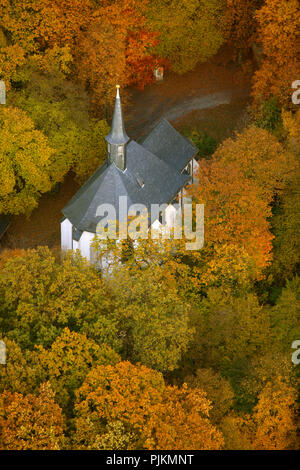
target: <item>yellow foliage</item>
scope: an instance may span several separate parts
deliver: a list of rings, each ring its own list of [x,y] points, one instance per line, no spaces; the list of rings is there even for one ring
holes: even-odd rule
[[[40,194],[50,190],[52,185],[51,176],[53,162],[52,158],[53,150],[49,147],[47,139],[40,131],[35,129],[33,122],[24,112],[19,109],[5,106],[0,109],[0,140],[1,144],[0,151],[0,213],[6,213],[17,214],[31,211],[36,205]]]

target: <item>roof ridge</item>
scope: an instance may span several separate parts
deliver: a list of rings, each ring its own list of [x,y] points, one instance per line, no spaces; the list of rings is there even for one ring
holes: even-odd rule
[[[160,157],[149,150],[142,145],[137,142],[133,140],[131,140],[129,144],[129,145],[133,143],[137,144],[138,146],[143,148],[143,150],[150,154],[153,158],[154,156],[156,160],[159,160],[160,164],[164,165],[165,167],[169,169],[173,172],[180,175],[176,169],[176,168],[170,165],[164,160],[160,158]]]

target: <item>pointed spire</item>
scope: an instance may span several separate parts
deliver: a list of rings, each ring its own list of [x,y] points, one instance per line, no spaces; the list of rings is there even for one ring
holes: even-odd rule
[[[111,129],[110,132],[106,138],[107,142],[113,145],[121,145],[125,144],[130,140],[125,130],[122,112],[122,108],[121,103],[119,91],[120,87],[119,85],[116,86],[117,90],[115,104],[114,112],[113,116]]]

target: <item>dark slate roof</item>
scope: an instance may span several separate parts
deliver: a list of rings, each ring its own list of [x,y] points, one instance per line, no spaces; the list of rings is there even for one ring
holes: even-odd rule
[[[80,230],[79,230],[75,227],[73,227],[73,234],[72,236],[73,240],[78,241],[79,241],[83,232]]]
[[[179,171],[183,170],[193,156],[197,153],[197,149],[188,139],[183,136],[165,119],[161,119],[142,144],[145,148],[157,156],[162,160]]]
[[[129,138],[125,130],[122,112],[122,108],[119,94],[119,90],[118,88],[115,103],[114,111],[111,128],[110,132],[105,140],[111,144],[124,144],[128,142]]]
[[[96,212],[99,205],[104,204],[111,204],[115,207],[118,219],[119,196],[127,196],[128,206],[135,203],[139,203],[144,204],[150,212],[151,204],[158,204],[169,203],[191,177],[182,174],[142,146],[135,141],[131,141],[127,147],[127,166],[124,172],[116,167],[114,163],[104,163],[80,189],[74,196],[62,212],[78,230],[95,233],[98,222],[101,220],[102,216],[96,216]]]
[[[11,223],[9,218],[8,217],[4,215],[0,215],[0,239],[3,236],[10,224]]]

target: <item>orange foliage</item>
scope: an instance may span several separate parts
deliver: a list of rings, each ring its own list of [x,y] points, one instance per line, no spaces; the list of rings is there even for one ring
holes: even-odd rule
[[[90,18],[93,6],[93,2],[89,0],[39,0],[40,15],[42,20],[39,24],[38,30],[39,34],[39,41],[42,45],[50,47],[57,46],[61,47],[67,44],[74,46],[76,40],[82,29],[86,27],[86,25]]]
[[[104,97],[107,102],[111,102],[113,86],[117,83],[124,86],[131,84],[137,84],[142,87],[153,78],[153,71],[155,60],[150,51],[157,43],[157,35],[149,31],[146,26],[146,19],[144,15],[147,3],[139,0],[122,0],[111,4],[105,1],[102,7],[94,11],[87,26],[78,38],[78,49],[76,55],[76,61],[79,78],[95,92],[98,100]]]
[[[98,448],[102,436],[108,431],[108,425],[115,423],[122,423],[123,428],[130,437],[130,441],[127,446],[128,449],[140,448],[151,449],[219,449],[223,443],[222,436],[210,422],[208,416],[211,403],[205,398],[205,392],[199,389],[189,390],[185,385],[181,389],[166,386],[162,375],[144,366],[135,366],[127,362],[121,362],[114,367],[110,366],[100,366],[91,370],[81,388],[77,392],[76,417],[76,444],[79,448],[92,449]]]
[[[11,393],[5,390],[0,396],[0,448],[4,450],[59,450],[63,444],[63,430],[64,426],[63,419],[60,407],[54,401],[54,394],[47,382],[40,387],[40,392],[38,396],[30,394],[24,396],[18,393]]]
[[[205,245],[202,252],[196,252],[192,255],[201,260],[205,259],[204,267],[201,271],[201,283],[210,284],[213,278],[225,281],[231,277],[236,278],[240,281],[249,276],[253,278],[259,278],[263,269],[268,265],[271,259],[272,237],[268,219],[271,215],[271,205],[274,195],[284,188],[286,182],[296,167],[296,162],[292,155],[286,151],[273,135],[262,129],[251,127],[236,136],[236,140],[228,139],[217,149],[211,160],[200,159],[199,164],[198,178],[201,183],[193,186],[190,191],[197,203],[205,204]],[[199,275],[196,270],[196,280]]]
[[[258,402],[251,417],[245,420],[246,424],[245,430],[252,448],[256,450],[283,450],[293,448],[296,442],[296,410],[295,406],[297,394],[296,390],[282,381],[279,376],[272,383],[268,382],[259,396]]]
[[[45,70],[52,66],[54,60],[60,64],[60,70],[68,76],[72,71],[64,62],[75,62],[76,75],[86,86],[94,92],[98,101],[109,102],[112,98],[109,91],[118,82],[124,86],[135,84],[141,87],[153,80],[153,70],[156,61],[152,52],[157,43],[158,34],[151,32],[146,22],[145,14],[148,1],[134,0],[120,0],[113,2],[106,0],[97,5],[92,1],[80,0],[68,1],[70,0],[29,0],[16,3],[9,0],[0,0],[0,25],[9,35],[13,44],[2,48],[0,56],[0,74],[9,79],[14,78],[18,68],[24,64],[26,60]]]
[[[22,249],[16,248],[18,249],[14,249],[8,250],[10,249],[5,249],[1,252],[0,259],[0,269],[4,268],[4,267],[6,263],[10,258],[24,256],[26,253],[26,251]]]
[[[299,66],[300,42],[299,32],[300,30],[300,12],[298,0],[266,0],[264,6],[255,14],[259,25],[259,39],[262,44],[265,57],[261,67],[256,73],[254,79],[253,93],[256,100],[267,99],[274,95],[278,97],[280,104],[290,107],[292,106],[291,96],[292,92],[291,86],[293,81],[299,78],[300,69]]]
[[[236,49],[244,51],[248,49],[253,41],[255,40],[256,26],[255,16],[254,15],[257,8],[261,5],[263,0],[227,0],[226,4],[225,23],[225,29],[227,33],[228,42]]]

